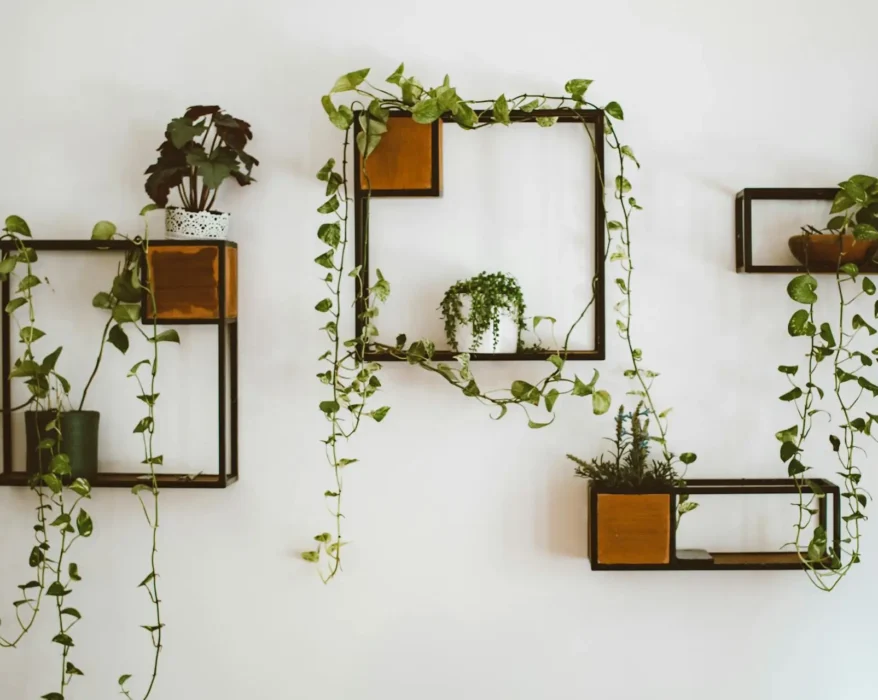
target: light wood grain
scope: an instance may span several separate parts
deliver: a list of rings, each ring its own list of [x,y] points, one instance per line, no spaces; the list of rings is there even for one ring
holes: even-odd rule
[[[670,494],[597,494],[597,546],[598,564],[668,564],[670,559]]]

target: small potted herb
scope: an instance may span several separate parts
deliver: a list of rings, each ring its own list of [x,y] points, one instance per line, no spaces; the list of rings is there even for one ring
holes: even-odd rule
[[[878,225],[878,178],[864,175],[855,175],[839,185],[840,190],[833,202],[831,210],[832,217],[822,229],[811,226],[803,227],[802,233],[791,237],[789,241],[790,250],[800,263],[834,270],[838,263],[859,263],[872,258],[876,242],[866,234]]]
[[[250,124],[225,113],[219,106],[195,106],[189,108],[182,117],[174,119],[168,124],[157,161],[147,169],[146,192],[156,205],[166,209],[166,236],[173,239],[226,239],[230,214],[212,210],[219,188],[227,178],[233,178],[243,187],[255,181],[251,176],[251,170],[260,162],[244,150],[252,137]],[[177,191],[182,207],[167,207],[171,190]]]
[[[525,330],[524,314],[526,307],[521,289],[516,279],[504,273],[491,273],[483,272],[472,278],[457,282],[447,290],[440,305],[441,315],[444,321],[447,342],[455,352],[459,352],[458,328],[468,326],[471,332],[468,347],[469,351],[478,352],[482,344],[485,334],[490,330],[492,334],[492,351],[497,352],[500,339],[501,314],[510,317],[516,325],[516,353],[524,349],[522,334]]]
[[[568,454],[568,458],[576,463],[575,475],[589,480],[590,518],[590,550],[596,544],[596,551],[589,551],[592,562],[598,564],[657,565],[668,564],[671,559],[671,531],[675,526],[672,516],[672,488],[682,482],[669,459],[649,460],[649,413],[640,402],[633,413],[626,413],[624,407],[620,407],[615,419],[614,449],[610,454],[586,461]],[[681,494],[679,512],[684,513],[695,508],[696,504],[686,501]],[[685,453],[679,457],[682,463],[689,464],[695,460],[695,454]]]

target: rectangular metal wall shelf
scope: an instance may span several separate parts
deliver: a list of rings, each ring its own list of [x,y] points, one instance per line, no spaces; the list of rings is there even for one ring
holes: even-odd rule
[[[674,524],[677,510],[677,497],[682,494],[697,495],[740,495],[797,494],[798,490],[794,479],[690,479],[683,486],[646,490],[605,488],[592,483],[589,490],[589,551],[592,571],[662,571],[801,570],[805,568],[796,551],[783,551],[709,552],[705,550],[677,550]],[[669,494],[670,542],[670,561],[663,564],[601,564],[598,560],[597,498],[599,494],[628,494],[632,495]],[[810,479],[825,495],[819,501],[818,523],[829,533],[826,501],[832,504],[832,531],[828,540],[836,550],[840,549],[841,517],[841,499],[839,487],[826,479]],[[814,487],[802,484],[802,492],[814,493]]]
[[[737,193],[735,205],[735,231],[736,271],[740,273],[784,273],[793,274],[807,272],[804,265],[754,265],[752,259],[752,204],[753,200],[786,201],[832,201],[838,192],[838,188],[746,188]],[[809,271],[816,274],[823,273],[835,274],[836,266],[811,265]],[[859,265],[861,272],[878,272],[878,267],[873,263]]]
[[[217,325],[218,457],[218,472],[214,474],[157,474],[159,488],[224,488],[238,480],[238,341],[237,318],[226,318],[227,277],[225,268],[226,248],[238,246],[233,242],[204,240],[187,241],[158,239],[149,241],[150,248],[169,247],[218,247],[218,313],[215,319],[179,319],[167,321],[159,319],[158,323],[210,325]],[[3,453],[0,474],[0,486],[28,486],[29,476],[24,470],[14,470],[12,452],[12,412],[4,410],[11,405],[11,381],[9,377],[12,365],[10,346],[10,316],[4,311],[11,298],[10,280],[8,276],[0,282],[0,340],[2,360],[2,404],[4,408],[2,418]],[[127,252],[139,244],[125,240],[98,241],[94,240],[36,239],[27,241],[27,245],[37,251],[54,252]],[[128,488],[144,483],[143,475],[135,473],[100,472],[89,481],[93,487],[111,487]],[[16,249],[13,240],[0,241],[0,253]],[[145,281],[145,269],[141,270],[141,278]],[[145,325],[153,322],[144,320]]]

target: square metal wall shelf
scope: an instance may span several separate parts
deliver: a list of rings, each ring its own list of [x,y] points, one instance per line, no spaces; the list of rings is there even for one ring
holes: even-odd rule
[[[237,318],[226,317],[226,298],[230,291],[227,287],[226,250],[238,247],[234,242],[205,240],[189,241],[158,239],[148,242],[151,249],[166,247],[216,247],[218,271],[218,309],[216,318],[180,319],[157,319],[158,324],[189,325],[215,325],[217,329],[218,455],[218,474],[157,474],[159,488],[224,488],[238,480],[238,335]],[[2,419],[3,453],[0,474],[0,486],[28,486],[29,475],[24,471],[13,469],[13,450],[12,412],[5,409],[11,405],[11,387],[10,316],[4,311],[11,298],[10,281],[8,276],[0,282],[0,301],[2,305],[0,327],[3,414]],[[124,240],[97,241],[93,240],[36,239],[27,241],[27,245],[37,251],[102,253],[130,251],[139,244]],[[114,487],[129,488],[144,482],[143,474],[134,473],[100,472],[89,481],[93,487]],[[14,241],[0,241],[0,252],[15,250]],[[151,325],[152,320],[146,320],[144,303],[143,323]],[[145,282],[146,272],[142,262],[141,277]]]

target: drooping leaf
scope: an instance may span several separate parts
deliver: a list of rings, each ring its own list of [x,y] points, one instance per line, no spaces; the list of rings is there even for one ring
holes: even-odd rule
[[[816,329],[810,319],[809,312],[804,309],[798,309],[792,316],[788,324],[788,333],[792,336],[811,336],[816,333]]]
[[[109,240],[113,238],[117,232],[117,228],[114,223],[107,221],[100,221],[94,225],[91,236],[92,240]]]
[[[373,410],[369,415],[377,422],[381,422],[386,416],[390,409],[387,405],[378,409]]]
[[[31,232],[27,223],[22,217],[15,215],[10,215],[5,220],[4,228],[7,232],[27,237],[31,237]]]
[[[799,303],[809,305],[815,303],[818,297],[815,293],[818,284],[816,279],[808,274],[802,274],[795,277],[790,281],[787,287],[787,292],[790,298]]]
[[[593,392],[592,398],[594,414],[601,415],[607,412],[610,408],[611,398],[608,392],[601,390]]]
[[[117,324],[112,327],[108,333],[107,340],[119,350],[122,354],[126,353],[129,347],[129,339],[127,335],[120,325]]]
[[[157,334],[154,339],[149,337],[149,342],[169,342],[180,343],[179,333],[174,329],[168,329]]]
[[[429,98],[417,103],[412,110],[412,117],[415,122],[423,124],[428,124],[437,120],[441,115],[443,110],[439,102],[436,98]]]
[[[615,119],[622,120],[624,119],[624,115],[622,107],[616,102],[612,101],[605,106],[604,111],[608,114]]]
[[[546,410],[551,413],[557,400],[559,396],[558,390],[552,388],[545,396],[545,402]]]
[[[338,78],[330,92],[333,93],[343,92],[355,89],[363,82],[371,70],[367,68],[348,73]]]
[[[510,113],[508,103],[505,95],[501,95],[494,103],[493,108],[493,114],[494,120],[498,123],[506,125],[510,125]]]
[[[573,79],[566,82],[564,90],[568,93],[576,100],[582,101],[583,98],[590,85],[594,81],[587,79]]]

